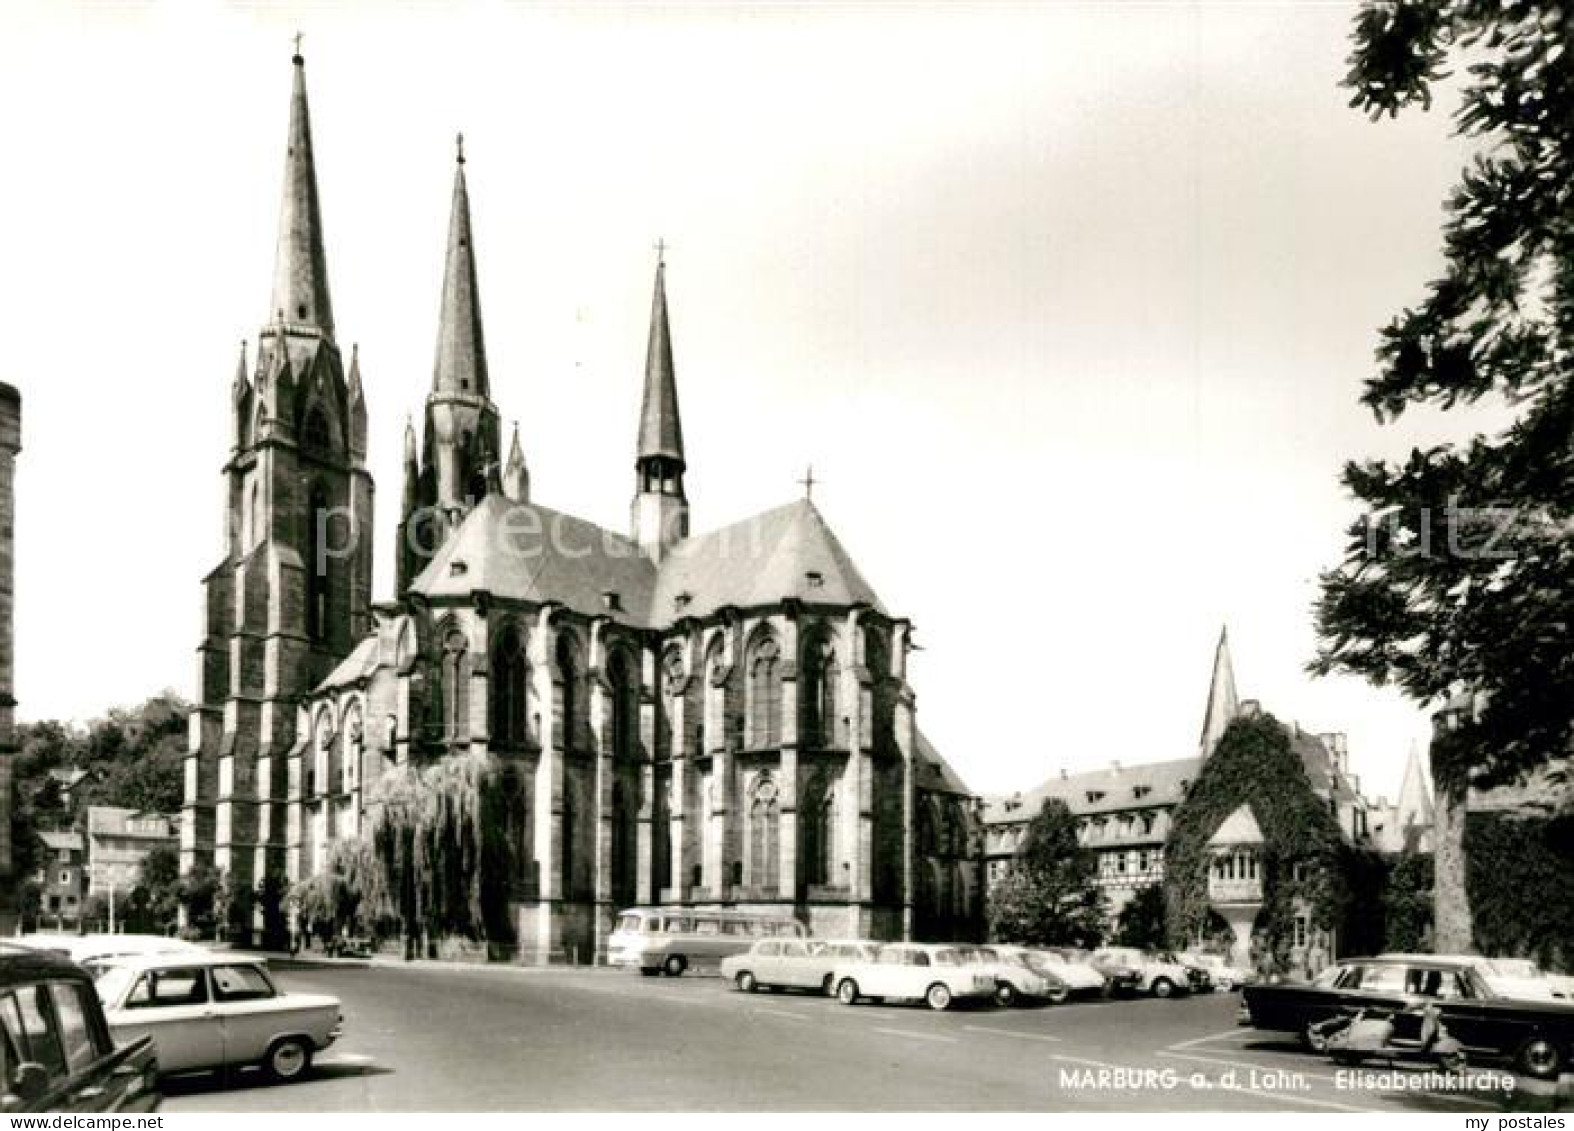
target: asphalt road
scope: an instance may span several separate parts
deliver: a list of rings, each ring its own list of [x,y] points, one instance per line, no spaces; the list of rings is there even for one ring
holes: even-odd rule
[[[1099,1002],[1007,1010],[988,1007],[934,1013],[921,1007],[841,1004],[815,995],[739,993],[716,978],[646,979],[622,971],[344,964],[311,966],[274,964],[287,989],[335,994],[343,1000],[347,1035],[320,1056],[311,1080],[271,1087],[250,1071],[227,1083],[209,1075],[166,1082],[166,1111],[806,1110],[1429,1111],[1470,1113],[1507,1110],[1549,1110],[1558,1100],[1492,1089],[1444,1094],[1422,1090],[1415,1072],[1374,1070],[1376,1078],[1353,1082],[1326,1061],[1235,1024],[1236,996]]]

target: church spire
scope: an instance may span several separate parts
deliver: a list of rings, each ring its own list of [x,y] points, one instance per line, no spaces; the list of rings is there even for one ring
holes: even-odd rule
[[[637,457],[641,460],[659,456],[676,462],[680,469],[684,464],[684,452],[673,359],[665,283],[664,242],[659,242],[657,265],[650,323]]]
[[[297,48],[293,60],[293,86],[281,213],[269,320],[317,330],[331,340],[334,330],[307,99],[303,59]]]
[[[515,502],[524,503],[529,502],[529,475],[520,441],[517,421],[514,426],[511,444],[503,477],[503,489],[505,494]]]
[[[1239,707],[1226,627],[1222,628],[1216,649],[1205,714],[1200,740],[1200,754],[1204,759],[1212,753],[1229,724],[1238,715]]]
[[[1416,746],[1412,743],[1395,809],[1396,823],[1401,830],[1413,826],[1421,828],[1430,827],[1433,821],[1433,805],[1427,783],[1427,777]]]
[[[665,242],[657,242],[658,257],[652,306],[636,461],[636,492],[631,511],[633,536],[647,555],[658,561],[667,550],[689,533],[688,504],[683,482],[685,464],[665,284]]]
[[[488,380],[465,171],[465,159],[462,134],[456,138],[456,160],[440,315],[438,344],[433,391],[468,394],[484,398],[489,395]]]

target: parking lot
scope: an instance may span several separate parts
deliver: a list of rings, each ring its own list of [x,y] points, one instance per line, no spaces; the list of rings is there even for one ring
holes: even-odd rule
[[[355,1110],[956,1110],[1448,1111],[1548,1110],[1567,1103],[1483,1067],[1468,1074],[1469,1088],[1447,1092],[1414,1069],[1343,1071],[1279,1038],[1235,1025],[1237,996],[1222,994],[1167,1000],[1113,1000],[1005,1010],[988,1006],[936,1013],[920,1007],[866,1004],[847,1007],[824,997],[792,993],[742,994],[717,978],[646,979],[616,970],[276,963],[287,988],[336,994],[344,1003],[347,1035],[323,1056],[310,1081],[267,1087],[248,1073],[228,1085],[202,1076],[170,1083],[166,1111]]]

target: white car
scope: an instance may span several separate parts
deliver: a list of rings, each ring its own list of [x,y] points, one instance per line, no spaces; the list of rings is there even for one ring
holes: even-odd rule
[[[1221,955],[1198,952],[1184,952],[1177,956],[1181,961],[1207,971],[1215,989],[1227,992],[1241,987],[1253,976],[1250,971],[1231,965]]]
[[[1097,950],[1093,956],[1096,963],[1127,968],[1136,971],[1137,979],[1134,988],[1137,992],[1165,999],[1175,994],[1190,992],[1190,979],[1185,967],[1177,963],[1166,962],[1153,953],[1130,947],[1111,947]]]
[[[832,974],[838,1000],[849,1006],[862,999],[923,1001],[933,1010],[946,1010],[957,1000],[994,998],[996,990],[996,979],[984,968],[968,964],[958,945],[903,943],[883,945],[872,957],[837,964]]]
[[[111,966],[126,958],[152,954],[208,954],[205,948],[175,937],[141,934],[94,933],[85,935],[43,934],[24,936],[16,940],[18,944],[32,948],[58,951],[85,968],[96,978]]]
[[[277,1082],[297,1080],[309,1070],[314,1054],[330,1046],[342,1033],[342,1014],[338,999],[324,995],[285,993],[276,987],[263,959],[221,953],[157,954],[126,958],[106,970],[96,984],[112,1036],[121,1044],[152,1036],[161,1075],[258,1065]]]
[[[1104,975],[1088,963],[1078,961],[1056,950],[1029,948],[1008,948],[1020,951],[1031,965],[1047,973],[1065,984],[1069,995],[1103,995],[1107,985]]]
[[[881,944],[865,940],[829,940],[786,938],[757,939],[747,952],[723,958],[720,965],[720,975],[746,994],[761,988],[794,988],[816,990],[829,995],[834,991],[833,970],[837,964],[867,958],[873,955]]]
[[[1022,949],[1005,946],[979,946],[963,945],[958,947],[965,961],[990,973],[996,981],[995,999],[998,1004],[1009,1007],[1024,1000],[1044,1000],[1059,1004],[1069,997],[1069,990],[1065,983],[1028,961]]]

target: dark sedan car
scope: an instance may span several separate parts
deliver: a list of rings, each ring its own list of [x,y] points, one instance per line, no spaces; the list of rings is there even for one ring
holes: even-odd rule
[[[1482,1056],[1510,1058],[1521,1072],[1541,1079],[1556,1079],[1574,1052],[1574,1007],[1562,1003],[1517,1001],[1498,997],[1469,963],[1443,958],[1351,959],[1341,963],[1339,973],[1326,985],[1287,982],[1247,984],[1243,992],[1243,1006],[1255,1028],[1298,1033],[1308,1046],[1318,1050],[1321,1040],[1311,1027],[1332,1017],[1362,1009],[1393,1014],[1398,1038],[1417,1036],[1404,1030],[1419,1026],[1419,1006],[1429,1001],[1438,1004],[1444,1025],[1472,1059]]]
[[[33,1112],[147,1112],[159,1106],[154,1046],[148,1037],[117,1047],[110,1034],[91,976],[64,955],[0,943],[0,1113]]]

